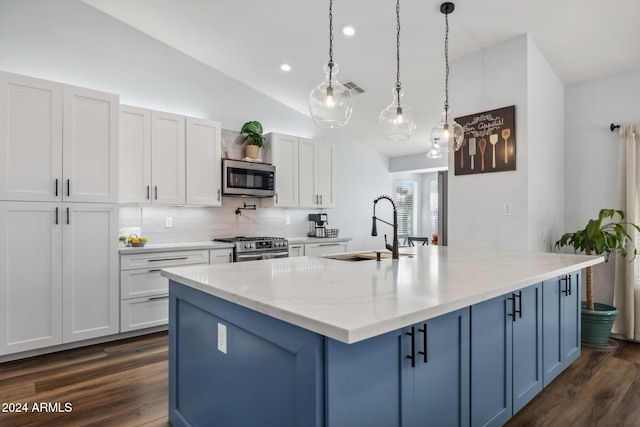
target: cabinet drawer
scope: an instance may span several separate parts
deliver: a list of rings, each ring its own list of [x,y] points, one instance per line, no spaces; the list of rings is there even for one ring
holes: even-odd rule
[[[121,271],[120,275],[121,299],[126,299],[163,294],[168,292],[168,279],[161,275],[161,269],[147,269],[129,270]]]
[[[180,251],[134,254],[127,254],[121,255],[121,270],[127,270],[139,268],[148,269],[152,269],[171,266],[177,266],[193,264],[209,264],[209,250],[196,250],[194,251]]]
[[[348,248],[347,242],[334,242],[330,243],[306,244],[304,254],[307,256],[321,256],[329,254],[340,253],[347,252]]]
[[[124,332],[156,326],[164,325],[168,323],[168,307],[169,295],[160,295],[155,297],[139,298],[121,301],[121,332]]]
[[[218,264],[233,263],[233,249],[215,249],[210,251],[210,264]]]

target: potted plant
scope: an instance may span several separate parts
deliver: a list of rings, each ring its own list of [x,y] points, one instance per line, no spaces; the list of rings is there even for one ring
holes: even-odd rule
[[[597,219],[590,219],[584,229],[565,234],[556,242],[555,247],[572,246],[575,252],[584,252],[588,255],[603,255],[607,262],[611,253],[616,253],[624,257],[627,255],[627,242],[632,240],[624,225],[630,225],[640,232],[640,227],[632,223],[624,222],[625,216],[623,210],[601,209]],[[581,337],[583,343],[595,346],[605,346],[607,342],[614,321],[618,311],[615,307],[600,303],[594,303],[593,282],[593,267],[589,265],[586,269],[586,301],[582,301],[582,330]],[[634,246],[633,257],[637,256],[637,251]],[[615,216],[619,216],[619,222],[615,221]]]
[[[257,121],[249,121],[244,124],[241,129],[241,134],[244,135],[242,142],[243,143],[247,142],[246,152],[245,153],[248,158],[256,159],[259,158],[259,150],[263,145],[263,138],[262,134],[263,130],[261,123]]]

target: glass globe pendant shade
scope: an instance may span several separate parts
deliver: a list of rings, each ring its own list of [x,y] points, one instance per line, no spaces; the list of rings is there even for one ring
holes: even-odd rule
[[[440,146],[441,152],[447,153],[452,146],[456,152],[461,147],[463,140],[464,132],[462,126],[453,120],[450,112],[443,111],[441,121],[431,130],[431,139],[441,141]]]
[[[436,139],[432,139],[432,145],[430,149],[427,153],[427,158],[431,159],[435,159],[443,157],[442,156],[442,152],[439,144],[439,140]]]
[[[415,117],[412,108],[407,106],[402,103],[402,99],[404,92],[396,87],[392,90],[393,96],[393,100],[391,104],[382,111],[379,117],[379,124],[381,131],[386,138],[393,141],[400,141],[409,139],[416,127]]]
[[[335,128],[343,126],[347,123],[352,113],[353,101],[350,91],[343,85],[336,80],[335,76],[338,72],[338,65],[335,63],[327,63],[323,68],[325,75],[324,81],[311,90],[309,101],[309,109],[312,118],[317,125],[328,128]]]

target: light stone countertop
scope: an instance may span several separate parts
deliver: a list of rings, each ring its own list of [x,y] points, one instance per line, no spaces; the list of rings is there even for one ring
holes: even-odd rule
[[[207,241],[202,242],[193,242],[171,243],[163,243],[159,244],[149,243],[142,247],[123,247],[119,248],[120,255],[136,253],[148,253],[161,252],[185,250],[217,249],[233,248],[235,246],[230,243]]]
[[[297,237],[293,238],[287,238],[289,244],[307,244],[324,243],[328,243],[347,242],[352,240],[352,238],[346,237],[328,238],[306,237]]]
[[[415,255],[397,260],[385,259],[353,262],[313,257],[299,257],[245,262],[240,264],[202,265],[163,269],[162,275],[176,281],[237,304],[345,343],[353,343],[451,312],[525,287],[551,278],[603,262],[603,257],[579,255],[496,250],[484,248],[457,248],[437,246],[420,246],[410,249]]]

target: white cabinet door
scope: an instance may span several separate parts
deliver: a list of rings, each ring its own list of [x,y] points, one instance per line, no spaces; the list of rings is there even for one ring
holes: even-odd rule
[[[63,85],[48,81],[8,73],[0,72],[0,200],[17,200],[50,201],[60,200],[62,180],[62,107]],[[56,181],[58,185],[56,192]]]
[[[233,249],[212,249],[209,256],[210,264],[222,264],[229,263],[233,262]]]
[[[119,96],[72,86],[64,86],[63,139],[63,200],[77,202],[91,202],[118,203],[118,162]]]
[[[334,169],[336,164],[335,157],[335,152],[336,148],[334,144],[319,142],[318,145],[318,168],[318,180],[317,178],[318,187],[319,203],[320,207],[335,207],[335,192],[336,187],[335,182],[335,171]]]
[[[135,203],[140,204],[151,203],[151,110],[123,105],[120,108],[119,153],[119,203]]]
[[[312,139],[303,138],[299,138],[299,172],[298,176],[299,188],[299,207],[310,208],[319,207],[319,196],[317,190],[317,164],[317,141]]]
[[[271,134],[270,139],[272,154],[272,162],[276,167],[276,193],[274,201],[274,206],[279,207],[298,207],[298,138],[293,136],[278,134]]]
[[[118,223],[117,205],[63,203],[63,307],[63,339],[65,343],[118,333],[119,329],[119,281],[117,233]]]
[[[152,203],[156,204],[177,205],[185,205],[185,117],[174,114],[152,111]]]
[[[221,122],[191,118],[187,117],[186,122],[186,203],[192,205],[221,206]]]
[[[42,202],[0,202],[0,355],[25,351],[62,343],[62,229],[60,211],[60,203]],[[58,216],[58,224],[56,224],[56,208]]]
[[[304,256],[304,245],[300,244],[289,244],[288,248],[289,250],[289,257],[295,257]]]

